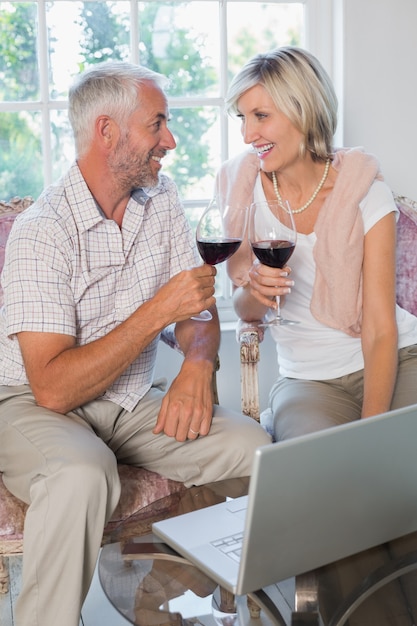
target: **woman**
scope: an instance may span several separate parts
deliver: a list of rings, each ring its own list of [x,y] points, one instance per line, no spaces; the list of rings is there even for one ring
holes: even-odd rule
[[[298,234],[296,247],[288,267],[280,270],[256,262],[247,241],[228,262],[228,272],[234,284],[234,306],[239,317],[246,322],[258,321],[274,308],[275,295],[280,295],[286,316],[301,323],[270,329],[277,346],[279,376],[270,393],[270,403],[274,419],[275,438],[279,440],[381,413],[398,407],[417,403],[417,318],[395,304],[395,239],[397,211],[391,191],[384,181],[376,159],[361,149],[335,149],[332,142],[337,123],[337,99],[328,75],[315,57],[300,48],[283,47],[252,58],[232,80],[227,99],[227,108],[240,119],[243,139],[252,149],[223,164],[217,178],[217,190],[231,201],[250,203],[259,200],[287,199],[293,211]]]

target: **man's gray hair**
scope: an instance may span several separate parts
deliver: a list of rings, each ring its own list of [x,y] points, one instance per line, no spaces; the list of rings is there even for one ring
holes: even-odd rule
[[[107,115],[113,118],[119,124],[125,123],[129,117],[138,107],[138,88],[150,81],[164,90],[170,81],[166,77],[145,67],[125,62],[114,62],[108,61],[91,66],[76,78],[69,91],[69,106],[68,115],[73,130],[77,155],[78,157],[84,154],[90,145],[94,135],[95,120],[101,115]]]

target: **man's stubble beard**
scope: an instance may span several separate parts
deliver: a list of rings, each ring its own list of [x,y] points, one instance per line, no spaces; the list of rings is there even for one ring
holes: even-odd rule
[[[108,167],[122,189],[132,190],[137,188],[146,187],[153,187],[157,185],[159,181],[158,174],[154,174],[150,166],[151,158],[151,153],[144,157],[138,155],[136,151],[131,148],[129,143],[129,139],[126,135],[125,137],[120,138],[115,150],[108,158]]]

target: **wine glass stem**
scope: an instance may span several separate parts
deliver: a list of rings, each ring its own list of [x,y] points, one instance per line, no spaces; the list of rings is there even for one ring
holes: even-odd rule
[[[278,294],[276,297],[277,310],[276,308],[276,322],[279,323],[280,323],[281,319],[281,312],[280,301],[280,297]]]

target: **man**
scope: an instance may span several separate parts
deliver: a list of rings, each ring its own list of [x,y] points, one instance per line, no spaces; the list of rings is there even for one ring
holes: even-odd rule
[[[190,485],[250,474],[253,450],[270,439],[254,421],[212,405],[211,390],[213,364],[219,345],[219,327],[214,295],[214,268],[198,264],[192,234],[186,222],[174,183],[160,173],[162,157],[177,144],[168,128],[168,110],[163,77],[144,68],[124,63],[98,64],[78,78],[69,93],[69,117],[74,131],[77,161],[57,184],[45,190],[36,203],[17,219],[9,238],[3,278],[5,306],[0,317],[0,465],[7,488],[30,505],[26,516],[22,589],[16,607],[16,626],[78,626],[81,607],[91,581],[105,526],[121,495],[116,460],[145,467]],[[162,329],[175,321],[177,339],[185,355],[183,364],[166,395],[151,384],[158,340]],[[192,321],[191,316],[209,307],[214,317],[211,322]]]

